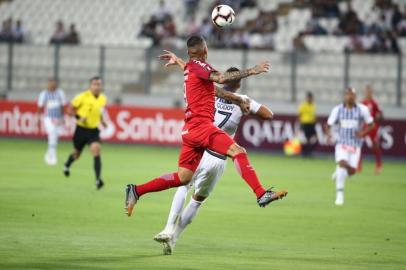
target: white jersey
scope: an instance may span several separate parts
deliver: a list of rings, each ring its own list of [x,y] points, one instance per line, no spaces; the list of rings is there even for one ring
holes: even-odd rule
[[[188,187],[194,184],[195,186],[195,193],[201,196],[207,197],[221,177],[225,169],[227,162],[227,157],[219,154],[208,149],[207,148],[192,179],[191,183]],[[233,104],[221,98],[216,98],[215,103],[215,125],[222,129],[233,138],[240,123],[243,113],[238,105]],[[254,114],[257,113],[261,105],[247,96],[243,95],[238,95],[241,97],[250,101],[250,113]]]
[[[356,137],[356,132],[362,130],[364,123],[369,124],[373,123],[373,119],[367,107],[363,104],[357,103],[353,108],[349,109],[344,106],[344,104],[337,105],[332,111],[329,117],[327,122],[329,126],[338,125],[338,139],[337,143],[340,144],[355,147],[361,147],[364,139]]]
[[[215,103],[215,118],[214,122],[216,126],[223,130],[227,133],[232,137],[234,137],[240,123],[241,117],[243,116],[243,112],[239,106],[232,103],[221,98],[216,98]],[[237,95],[250,101],[250,113],[255,114],[259,109],[261,105],[247,96],[245,95]]]
[[[38,107],[43,108],[44,108],[44,116],[46,117],[59,119],[63,117],[63,113],[60,108],[66,104],[66,100],[65,95],[62,89],[58,89],[53,92],[52,92],[48,90],[43,90],[40,94],[38,100]]]

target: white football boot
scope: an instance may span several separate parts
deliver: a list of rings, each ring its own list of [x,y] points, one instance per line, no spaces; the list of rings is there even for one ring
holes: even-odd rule
[[[335,203],[336,206],[342,206],[344,203],[344,194],[342,192],[338,192],[340,193],[337,193]]]

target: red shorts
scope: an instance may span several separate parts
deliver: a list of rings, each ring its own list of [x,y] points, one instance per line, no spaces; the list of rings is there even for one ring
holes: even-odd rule
[[[372,130],[365,136],[368,137],[369,137],[372,142],[377,142],[379,139],[379,126],[375,124],[374,125],[374,126]]]
[[[206,149],[212,150],[220,154],[225,155],[232,144],[234,144],[234,140],[226,133],[210,122],[202,122],[198,120],[190,120],[184,125],[182,132],[182,142],[183,140],[178,163],[179,167],[186,168],[195,171],[199,164],[205,150]]]

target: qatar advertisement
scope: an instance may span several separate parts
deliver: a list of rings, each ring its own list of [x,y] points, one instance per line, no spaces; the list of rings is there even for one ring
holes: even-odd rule
[[[112,105],[107,107],[106,118],[107,128],[101,129],[101,136],[104,142],[164,145],[179,145],[181,141],[181,131],[183,124],[183,111],[179,109],[172,109],[125,106]],[[269,151],[282,150],[283,144],[286,140],[302,136],[296,116],[292,115],[276,115],[273,121],[264,121],[251,116],[244,117],[240,125],[236,138],[239,144],[252,150]],[[37,114],[37,108],[35,102],[0,101],[0,136],[38,138],[45,137],[45,130],[41,116]],[[406,121],[386,119],[381,123],[380,132],[380,142],[385,156],[406,157]],[[320,117],[316,126],[317,135],[319,143],[317,151],[329,152],[333,151],[333,147],[327,144],[327,138],[323,131],[326,118]],[[61,138],[66,140],[71,138],[75,127],[75,119],[66,115],[61,134]],[[366,148],[363,152],[368,152],[372,142],[366,140]]]

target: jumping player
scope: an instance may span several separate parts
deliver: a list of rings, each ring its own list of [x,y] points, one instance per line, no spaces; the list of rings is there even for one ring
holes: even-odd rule
[[[58,140],[62,127],[64,123],[64,107],[66,104],[66,100],[64,92],[62,89],[58,88],[56,80],[53,78],[49,78],[47,88],[40,93],[37,104],[38,108],[38,114],[43,114],[43,118],[44,124],[48,139],[48,148],[46,153],[44,157],[45,162],[49,165],[57,165],[57,148]]]
[[[375,174],[378,175],[382,172],[382,160],[381,155],[382,155],[379,142],[380,137],[379,136],[379,124],[382,120],[383,116],[382,112],[376,101],[373,97],[373,90],[368,84],[365,88],[365,95],[364,100],[361,102],[368,107],[370,113],[374,120],[373,128],[367,135],[372,143],[372,149],[374,153],[375,157],[376,164],[375,169]],[[362,164],[362,160],[361,158],[359,169],[361,169]]]
[[[94,167],[96,182],[96,188],[99,189],[103,187],[104,183],[101,178],[101,159],[100,154],[101,150],[101,146],[98,126],[99,128],[100,122],[103,126],[107,126],[103,119],[103,113],[108,100],[102,92],[102,81],[100,77],[97,76],[90,79],[90,88],[76,96],[72,101],[70,107],[70,114],[77,119],[75,132],[73,138],[73,143],[74,147],[73,151],[69,156],[65,164],[63,172],[66,177],[70,176],[70,167],[74,161],[79,158],[85,145],[89,145],[90,150],[94,160]]]
[[[354,88],[349,88],[345,90],[344,103],[336,106],[332,111],[327,122],[327,131],[328,141],[331,142],[331,126],[338,125],[338,139],[335,148],[335,159],[337,166],[333,178],[336,182],[336,197],[335,204],[339,206],[344,205],[344,187],[346,178],[355,174],[359,161],[364,137],[373,129],[373,119],[365,105],[356,102],[356,92]]]
[[[177,172],[163,175],[141,185],[128,184],[126,189],[125,208],[127,216],[131,216],[134,206],[141,196],[147,193],[160,191],[188,184],[192,178],[206,149],[231,157],[239,174],[251,188],[256,195],[258,206],[264,207],[273,201],[286,196],[287,191],[276,192],[264,189],[248,159],[246,151],[240,146],[226,133],[214,125],[214,114],[215,92],[214,82],[221,84],[269,71],[269,63],[265,61],[250,69],[222,73],[215,70],[205,61],[208,53],[208,48],[203,38],[199,36],[191,36],[187,42],[189,60],[184,69],[184,91],[186,105],[185,118],[185,124],[182,131],[182,145],[178,162],[179,168]],[[177,62],[180,60],[173,54],[168,52],[167,56],[170,62]]]
[[[191,223],[201,206],[223,174],[227,163],[227,157],[207,149],[204,154],[190,184],[178,188],[174,196],[166,226],[163,231],[156,235],[154,238],[157,242],[162,242],[164,246],[164,254],[171,255],[176,242],[182,232],[183,232],[187,225]],[[240,107],[221,98],[216,98],[215,105],[215,125],[223,130],[233,138],[239,125],[243,113]],[[249,100],[250,113],[263,119],[272,120],[273,114],[266,106],[260,104],[246,96],[240,95],[244,99]],[[235,93],[241,87],[240,80],[227,82],[224,86],[225,90]],[[194,193],[187,206],[183,209],[188,191],[194,185]],[[227,70],[227,72],[239,71],[238,68],[232,67]]]

